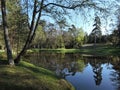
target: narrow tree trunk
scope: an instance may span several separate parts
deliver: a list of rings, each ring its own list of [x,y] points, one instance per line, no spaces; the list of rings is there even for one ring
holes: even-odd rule
[[[32,18],[31,27],[29,28],[30,30],[28,37],[25,44],[23,48],[19,54],[15,59],[15,61],[14,59],[15,63],[19,63],[21,56],[24,55],[24,54],[27,50],[29,48],[30,44],[32,41],[35,35],[36,30],[40,19],[43,5],[44,0],[41,1],[41,5],[37,19],[36,24],[35,23],[36,10],[37,6],[37,1],[35,0],[34,5],[33,17]]]
[[[94,49],[96,46],[96,36],[95,34],[94,41]]]
[[[118,33],[119,36],[119,40],[118,45],[120,48],[120,28],[118,29],[119,31],[118,30],[119,35]]]
[[[8,34],[7,22],[6,11],[6,4],[5,6],[6,0],[1,0],[1,6],[2,16],[3,24],[4,36],[5,44],[7,51],[7,58],[10,65],[14,65],[14,63],[12,55],[12,51],[10,42]]]

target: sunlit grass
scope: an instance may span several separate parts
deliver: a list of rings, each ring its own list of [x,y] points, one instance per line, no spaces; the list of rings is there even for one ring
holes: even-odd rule
[[[22,61],[18,66],[11,67],[8,65],[0,65],[0,89],[3,90],[73,90],[73,87],[64,80],[57,77],[56,76],[54,73],[46,69],[39,67],[36,66],[32,64]]]
[[[88,47],[82,47],[78,49],[67,49],[63,48],[53,49],[32,49],[28,52],[41,52],[56,53],[78,53],[83,54],[98,55],[120,55],[120,48],[118,48],[108,45],[97,45],[95,48],[94,46]]]

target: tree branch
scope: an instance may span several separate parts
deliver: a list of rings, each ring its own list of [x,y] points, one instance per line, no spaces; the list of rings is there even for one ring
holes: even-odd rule
[[[44,4],[43,8],[48,7],[46,6],[52,5],[64,8],[69,9],[74,9],[80,5],[72,6],[66,6],[54,3],[50,3],[45,5]]]
[[[84,1],[79,4],[70,6],[65,6],[60,4],[54,3],[49,3],[43,6],[42,9],[46,7],[51,5],[56,6],[63,8],[70,9],[75,9],[75,8],[83,6],[85,2],[86,2],[88,1]],[[40,10],[36,11],[39,12],[39,11]]]
[[[36,5],[37,1],[35,0],[34,3],[34,8],[32,18],[30,29],[32,30],[34,26],[35,19],[36,13]]]

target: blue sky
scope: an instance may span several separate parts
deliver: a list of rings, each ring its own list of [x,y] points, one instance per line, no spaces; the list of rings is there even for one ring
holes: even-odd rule
[[[82,11],[77,14],[74,13],[74,11],[70,10],[71,14],[71,19],[67,19],[68,24],[70,25],[74,24],[77,28],[81,28],[82,27],[84,31],[88,33],[89,34],[90,34],[92,30],[94,27],[93,28],[95,14],[93,9],[89,10],[89,12],[86,8],[83,13]],[[100,7],[102,7],[106,8],[113,7],[112,8],[106,17],[104,18],[102,17],[104,14],[99,12],[99,10],[97,14],[97,15],[101,17],[101,23],[102,23],[101,26],[102,34],[108,34],[108,32],[110,33],[112,29],[113,29],[117,26],[115,25],[116,19],[114,14],[115,12],[117,7],[116,6],[112,7],[113,4],[114,5],[118,4],[116,5],[120,6],[120,1],[118,0],[118,3],[117,0],[104,0],[106,1],[102,4],[99,4]],[[53,22],[53,20],[49,18],[47,18],[48,21]],[[102,0],[94,0],[92,1],[96,1],[97,4],[98,2],[99,1],[104,1]],[[113,3],[114,1],[114,4]]]
[[[108,34],[109,31],[110,33],[112,29],[116,27],[115,23],[116,21],[115,14],[114,14],[116,10],[117,6],[116,8],[116,3],[119,7],[120,9],[120,0],[90,0],[93,1],[97,3],[99,3],[99,1],[103,1],[101,2],[105,1],[104,2],[103,4],[98,4],[100,7],[105,8],[109,8],[110,6],[110,11],[107,15],[106,13],[106,17],[103,18],[104,14],[99,12],[99,10],[97,14],[97,15],[101,17],[101,24],[102,22],[101,27],[101,29],[103,34]],[[95,14],[94,11],[94,9],[89,9],[91,10],[85,9],[84,8],[83,12],[81,11],[76,14],[75,14],[73,10],[69,10],[69,11],[71,14],[71,19],[67,19],[68,24],[70,25],[74,24],[77,28],[81,28],[82,27],[84,31],[88,33],[89,34],[90,34],[92,30],[94,27],[93,28]],[[51,18],[47,17],[44,17],[44,16],[40,19],[44,19],[48,21],[49,22],[54,22]],[[49,2],[55,1],[57,0],[46,0]],[[32,16],[30,13],[29,15]],[[113,8],[112,6],[113,4]],[[31,13],[31,11],[29,12]]]
[[[102,13],[98,11],[97,15],[100,16],[101,22],[101,26],[102,34],[107,34],[111,33],[112,30],[116,28],[116,20],[117,22],[116,13],[115,15],[116,9],[119,7],[120,9],[120,1],[118,0],[118,3],[117,0],[109,0],[105,0],[106,2],[106,4],[105,2],[103,7],[100,3],[101,8],[102,7],[107,8],[111,6],[110,11],[109,9],[109,13]],[[86,13],[88,14],[84,17],[85,16],[80,13],[77,15],[74,14],[72,18],[72,21],[69,21],[70,23],[75,25],[79,28],[82,27],[86,33],[87,32],[89,34],[90,34],[92,30],[94,27],[93,28],[95,14],[93,9],[89,10],[90,11],[85,10],[85,15]],[[114,5],[113,8],[111,5]],[[107,3],[107,1],[109,1],[109,3]],[[117,2],[115,3],[113,4],[113,2]],[[99,1],[97,0],[96,0],[94,1]],[[102,0],[100,0],[102,1],[104,1]],[[118,7],[117,6],[118,4]]]

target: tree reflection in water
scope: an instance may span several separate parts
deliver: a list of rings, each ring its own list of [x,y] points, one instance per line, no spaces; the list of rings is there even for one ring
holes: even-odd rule
[[[93,69],[94,74],[94,78],[96,85],[100,85],[102,80],[102,70],[103,68],[101,66],[101,62],[97,62],[97,59],[94,59],[92,63],[91,64],[91,65]]]
[[[113,86],[114,84],[117,88],[117,90],[120,90],[120,57],[118,56],[114,57],[112,57],[113,63],[112,61],[113,67],[113,68],[115,71],[110,74],[113,76],[113,78],[112,76],[111,81],[113,82]]]
[[[80,64],[80,61],[78,62],[65,63],[64,65],[57,65],[56,69],[55,73],[56,71],[56,75],[61,76],[64,78],[66,77],[64,76],[68,76],[71,75],[73,76],[77,73],[75,72],[81,71],[85,68],[83,67],[85,66]],[[84,66],[82,67],[80,66]]]
[[[47,53],[37,53],[30,55],[32,57],[27,56],[27,60],[32,63],[37,65],[51,70],[56,72],[57,75],[62,77],[63,78],[67,77],[68,75],[69,79],[71,77],[75,79],[77,77],[75,76],[81,75],[75,80],[79,80],[77,79],[83,77],[83,84],[82,81],[78,82],[78,83],[79,84],[84,85],[84,83],[86,88],[86,83],[94,87],[92,90],[96,90],[96,88],[102,88],[105,87],[110,90],[116,90],[116,89],[113,88],[116,87],[117,89],[118,90],[120,90],[120,57],[118,56],[86,56],[82,56],[79,54],[65,54]],[[86,67],[90,73],[86,73],[85,71]],[[93,78],[92,80],[91,76],[94,77],[94,81],[92,82]],[[91,80],[89,84],[88,82],[88,78],[89,79]],[[84,87],[79,85],[77,86],[80,87]],[[109,88],[106,86],[109,85]],[[96,85],[97,87],[93,86]],[[93,67],[92,68],[92,69],[89,68]],[[77,82],[73,82],[76,83],[77,83]],[[113,83],[112,85],[110,84]],[[94,83],[95,81],[95,85]],[[89,90],[88,88],[87,90]],[[100,90],[102,89],[98,89]],[[84,73],[81,73],[82,72]],[[87,74],[89,75],[86,75]],[[82,76],[83,75],[85,76]],[[106,75],[108,76],[105,76]],[[84,81],[85,80],[87,81]]]

